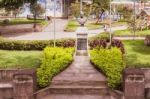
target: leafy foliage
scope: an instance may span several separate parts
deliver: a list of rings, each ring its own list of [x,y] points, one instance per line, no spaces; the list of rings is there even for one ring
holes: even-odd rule
[[[107,47],[107,43],[106,40],[102,40],[104,39],[100,40],[92,40],[89,44],[89,45],[91,48],[92,49],[97,47],[106,48]]]
[[[123,58],[121,51],[117,48],[105,49],[101,48],[97,48],[95,49],[94,49],[90,51],[91,59],[92,63],[96,65],[98,69],[100,69],[108,78],[108,85],[113,88],[118,88],[120,86],[121,82],[121,80],[122,72],[125,67],[124,61]]]
[[[107,32],[103,32],[105,33],[101,33],[89,38],[90,41],[95,40],[107,40],[105,41],[109,42],[110,36],[111,35]]]
[[[71,4],[71,14],[76,17],[76,18],[80,16],[80,2],[77,1],[79,0],[76,0],[76,2]],[[90,12],[89,13],[90,5],[86,4],[83,4],[83,11],[85,16],[88,16]]]
[[[73,55],[74,49],[72,48],[56,48],[48,47],[44,49],[44,51],[43,55],[44,55],[42,60],[42,64],[38,70],[37,71],[38,83],[40,87],[44,87],[48,86],[53,76],[55,75],[67,67],[69,63],[71,63],[73,59]]]
[[[101,17],[103,13],[109,9],[109,6],[110,0],[93,0],[92,11],[92,12],[96,14],[97,18],[99,18],[99,13],[100,14],[101,14],[100,18]]]
[[[100,34],[99,34],[95,36],[90,38],[89,41],[89,45],[91,49],[98,47],[105,48],[110,48],[109,42],[110,40],[109,41],[110,37],[109,39],[110,34],[108,33],[102,33]],[[124,46],[123,44],[120,40],[114,39],[113,38],[111,46],[114,47],[116,47],[120,49],[123,54],[125,53]]]
[[[32,5],[38,1],[36,0],[1,0],[0,2],[0,6],[1,8],[5,8],[5,10],[9,11],[13,11],[13,12],[15,16],[15,18],[17,14],[25,2],[30,3]]]
[[[9,50],[42,50],[47,46],[53,46],[53,40],[34,40],[30,41],[20,40],[14,40],[2,39],[1,37],[0,42],[0,49]],[[73,39],[60,39],[62,40],[57,40],[56,42],[56,46],[61,47],[74,47],[75,45],[75,40]]]
[[[119,12],[127,22],[129,19],[131,19],[131,18],[133,14],[133,9],[129,7],[123,5],[119,5],[117,8],[117,12]]]
[[[41,15],[45,13],[45,8],[42,7],[41,4],[34,3],[36,4],[32,5],[30,11],[31,9],[31,13],[35,16],[34,17]]]
[[[122,41],[115,39],[113,40],[112,41],[112,46],[115,47],[119,48],[124,55],[125,52],[124,43],[123,45]]]

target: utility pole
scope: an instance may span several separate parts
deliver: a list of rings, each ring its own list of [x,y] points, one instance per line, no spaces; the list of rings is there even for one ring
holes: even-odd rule
[[[135,40],[135,36],[136,28],[136,22],[135,24],[136,20],[136,15],[135,6],[136,6],[135,2],[136,4],[135,0],[134,1],[134,20],[133,33],[134,33],[133,40]]]
[[[110,31],[109,30],[110,34],[110,45],[112,42],[112,28],[111,23],[112,25],[111,13],[112,12],[111,9],[111,0],[110,1],[110,6],[109,4],[110,8],[109,11],[110,9],[109,13],[110,19],[109,23]]]
[[[46,12],[47,6],[47,0],[45,0],[45,21],[47,17],[46,18],[47,14],[47,10]]]
[[[80,0],[80,15],[84,14],[83,13],[83,0]]]
[[[56,47],[56,29],[55,31],[56,27],[56,0],[54,0],[54,47]]]

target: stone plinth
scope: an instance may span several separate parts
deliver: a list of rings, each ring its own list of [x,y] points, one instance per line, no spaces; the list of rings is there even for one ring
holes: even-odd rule
[[[80,54],[85,54],[86,55],[87,54],[88,46],[88,35],[87,31],[88,31],[86,27],[79,27],[76,31],[77,35],[76,46],[76,52]]]
[[[124,72],[124,91],[125,99],[145,99],[145,79],[143,71],[140,69],[126,69]]]
[[[33,78],[29,75],[15,75],[13,82],[14,87],[13,88],[14,98],[12,99],[33,99],[33,94],[34,92],[33,88],[34,90],[33,85]]]

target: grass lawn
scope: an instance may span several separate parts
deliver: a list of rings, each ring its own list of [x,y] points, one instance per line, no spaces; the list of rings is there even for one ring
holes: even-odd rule
[[[0,68],[38,68],[36,67],[40,66],[41,63],[42,51],[12,51],[0,50]]]
[[[149,67],[150,67],[150,47],[148,47],[144,45],[144,41],[140,40],[130,41],[132,40],[126,40],[128,41],[123,41],[123,42],[125,46],[126,52],[126,56],[127,66],[130,67],[138,67],[136,68],[141,67],[146,67],[144,68]]]
[[[14,20],[10,20],[8,24],[9,25],[13,25],[26,24],[30,24],[34,23],[34,20],[22,19],[12,19]],[[36,24],[37,23],[44,26],[48,24],[48,22],[44,20],[36,20]],[[0,25],[5,25],[1,20]]]
[[[114,32],[114,35],[117,36],[133,36],[134,34],[129,31],[131,30],[126,29],[127,30],[118,30]],[[142,31],[137,31],[135,34],[137,36],[143,36],[150,35],[150,30],[144,30]]]
[[[95,22],[97,21],[87,21],[85,25],[85,27],[86,27],[90,30],[99,29],[103,27],[104,23],[102,22],[101,22],[97,24]],[[81,26],[80,25],[76,20],[70,20],[67,25],[65,29],[65,31],[72,32],[76,31],[77,27]],[[126,22],[115,22],[111,25],[113,26],[116,27],[114,26],[126,25]]]
[[[65,31],[69,32],[73,32],[77,30],[76,29],[81,25],[75,20],[70,20],[67,25],[65,29]],[[90,29],[98,29],[103,26],[99,24],[97,24],[93,21],[88,21],[88,23],[87,21],[85,25],[88,29],[92,30]]]

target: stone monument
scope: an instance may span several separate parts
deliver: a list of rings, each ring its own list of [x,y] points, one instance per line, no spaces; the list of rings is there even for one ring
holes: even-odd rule
[[[88,46],[88,31],[86,27],[84,27],[85,22],[86,24],[87,19],[82,16],[81,17],[78,21],[80,25],[80,27],[78,27],[76,31],[77,35],[76,46],[76,55],[89,55],[87,54]]]

